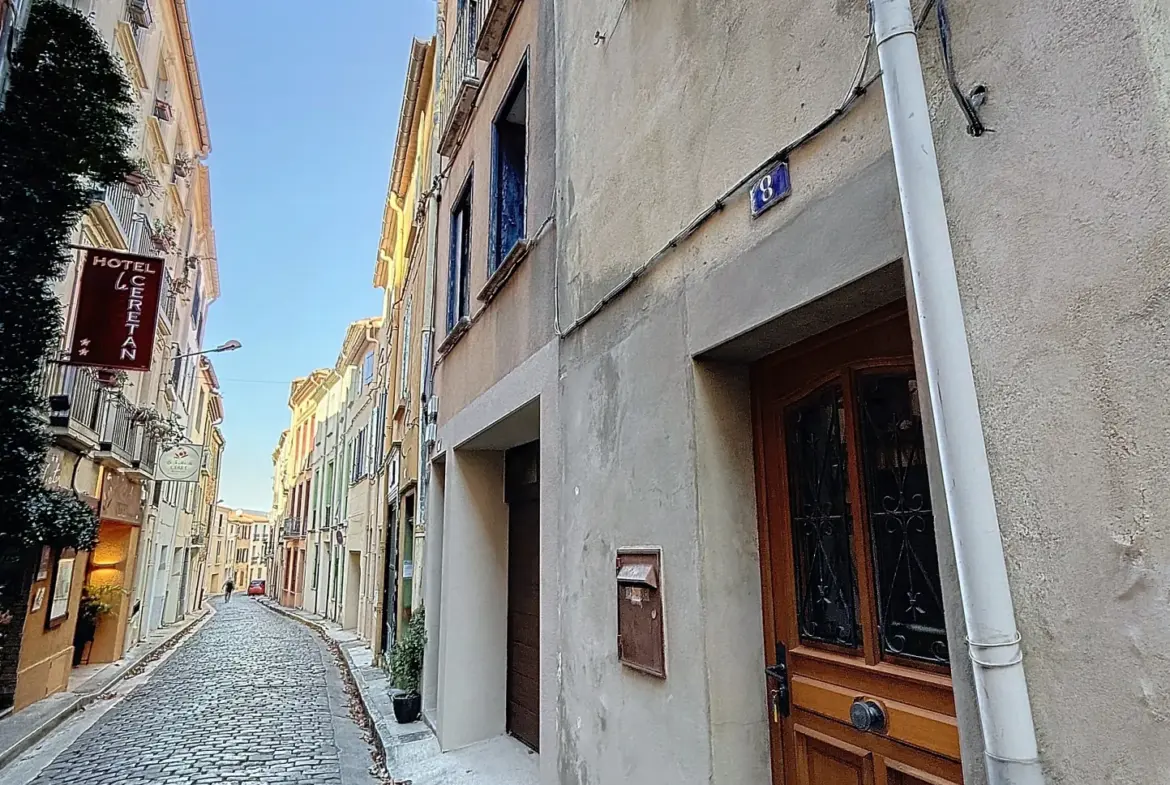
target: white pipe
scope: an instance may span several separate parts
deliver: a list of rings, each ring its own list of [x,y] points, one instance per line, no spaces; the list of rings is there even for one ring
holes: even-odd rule
[[[909,0],[872,0],[873,17],[906,237],[910,271],[941,470],[954,547],[985,748],[989,785],[1040,785],[1044,784],[994,499],[955,270],[954,260]]]

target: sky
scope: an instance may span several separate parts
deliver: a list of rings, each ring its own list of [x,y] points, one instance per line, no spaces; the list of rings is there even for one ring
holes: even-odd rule
[[[211,348],[233,338],[244,344],[239,351],[212,355],[224,399],[226,445],[219,493],[227,506],[268,510],[272,499],[272,454],[280,432],[289,425],[288,383],[316,368],[334,365],[348,323],[380,312],[381,298],[371,283],[411,40],[433,35],[435,0],[189,0],[188,6],[211,137],[210,175],[221,297],[211,308],[204,345]]]

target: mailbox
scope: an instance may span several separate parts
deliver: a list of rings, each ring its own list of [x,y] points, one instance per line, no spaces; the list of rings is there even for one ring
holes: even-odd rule
[[[616,562],[618,633],[618,650],[620,662],[631,668],[661,678],[666,676],[664,617],[662,596],[661,551],[648,549],[619,549]]]

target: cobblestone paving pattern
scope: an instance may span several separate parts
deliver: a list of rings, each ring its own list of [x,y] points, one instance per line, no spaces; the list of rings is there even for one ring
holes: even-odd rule
[[[376,781],[368,772],[370,753],[346,709],[336,664],[322,643],[310,630],[241,596],[227,604],[217,601],[215,617],[159,667],[150,678],[93,725],[33,781],[33,785],[367,785]]]

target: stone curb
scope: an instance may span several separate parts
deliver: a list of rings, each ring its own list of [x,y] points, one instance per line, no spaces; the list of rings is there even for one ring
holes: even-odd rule
[[[91,688],[88,681],[80,686],[75,698],[62,706],[57,712],[47,718],[27,734],[0,752],[0,772],[17,758],[44,738],[74,714],[87,706],[109,691],[116,684],[131,675],[132,671],[146,660],[159,649],[178,637],[187,633],[192,627],[209,619],[215,614],[208,606],[202,614],[184,622],[172,635],[160,641],[154,646],[140,653],[134,660],[128,661],[109,678]]]
[[[300,623],[312,629],[340,652],[342,661],[350,677],[357,688],[357,694],[363,710],[367,716],[378,751],[384,760],[389,761],[388,751],[395,746],[394,740],[383,735],[382,727],[384,720],[367,696],[369,688],[361,674],[353,665],[347,648],[331,638],[323,625],[286,609],[267,598],[263,598],[260,604],[270,610]]]

